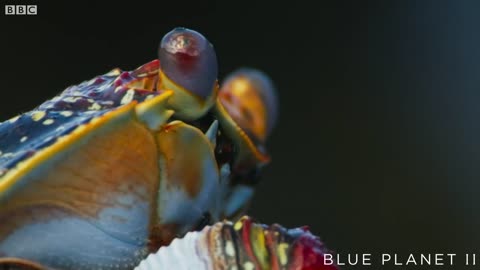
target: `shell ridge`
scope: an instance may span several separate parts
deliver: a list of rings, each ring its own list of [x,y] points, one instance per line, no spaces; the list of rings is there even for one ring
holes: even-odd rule
[[[86,124],[78,126],[70,133],[59,138],[55,144],[46,147],[34,153],[30,158],[19,162],[11,169],[5,172],[0,178],[0,200],[4,197],[6,192],[30,172],[35,169],[36,165],[40,164],[49,158],[57,155],[59,151],[72,146],[91,135],[88,131],[106,124],[106,118],[94,118]],[[108,112],[113,119],[118,119],[129,114],[133,116],[134,104],[128,104],[130,105],[120,107],[116,110]]]

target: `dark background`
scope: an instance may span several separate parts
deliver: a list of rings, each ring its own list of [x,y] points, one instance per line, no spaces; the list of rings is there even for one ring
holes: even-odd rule
[[[408,253],[479,253],[480,121],[480,2],[404,1],[336,1],[304,3],[297,1],[273,2],[238,1],[225,3],[172,1],[99,3],[95,1],[61,1],[57,2],[17,0],[11,4],[38,4],[38,16],[1,16],[0,68],[1,80],[0,117],[4,119],[29,110],[68,86],[104,73],[114,67],[132,69],[156,57],[157,46],[162,36],[176,26],[190,27],[203,33],[216,47],[221,78],[241,65],[257,67],[270,74],[278,88],[281,106],[280,121],[268,145],[274,160],[266,170],[250,213],[265,223],[277,222],[289,227],[307,224],[334,250],[344,257],[348,253],[398,253],[404,262]],[[459,258],[455,267],[418,267],[414,269],[464,269]],[[400,267],[381,267],[374,261],[375,266],[367,269],[404,269]]]

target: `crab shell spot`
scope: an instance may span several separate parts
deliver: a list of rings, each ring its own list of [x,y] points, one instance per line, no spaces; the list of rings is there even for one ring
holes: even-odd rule
[[[73,112],[71,111],[61,111],[60,114],[65,117],[69,117],[73,115]]]
[[[68,96],[62,99],[62,101],[69,103],[74,103],[78,101],[76,100],[80,100],[84,98],[82,97],[78,97]]]
[[[47,120],[43,121],[43,125],[50,125],[54,123],[55,121],[52,119],[45,119]]]
[[[44,111],[34,111],[31,115],[32,120],[34,121],[38,121],[42,119],[46,114],[46,112]]]
[[[10,256],[28,258],[38,253],[39,248],[43,249],[40,263],[63,269],[54,257],[60,254],[67,260],[79,263],[71,269],[82,269],[81,264],[96,266],[99,260],[105,264],[122,265],[119,269],[129,269],[118,258],[128,260],[129,264],[138,260],[138,256],[147,245],[159,183],[158,159],[153,134],[142,124],[138,122],[135,113],[135,102],[121,107],[78,127],[69,134],[59,138],[56,143],[40,151],[7,172],[0,180],[0,253]],[[57,241],[56,233],[62,239],[68,238],[73,241]],[[26,241],[32,245],[17,245]],[[56,243],[51,245],[45,245],[41,243]],[[100,255],[105,251],[109,252],[104,256]]]
[[[158,67],[159,69],[158,59],[142,66],[138,69],[132,72],[134,79],[123,86],[130,88],[141,89],[154,92],[156,88],[158,80]],[[145,71],[144,69],[145,73],[138,73],[142,70],[138,70],[140,69],[147,68],[154,70]],[[151,63],[155,61],[155,64]]]
[[[121,70],[119,68],[115,68],[113,69],[107,73],[105,74],[104,75],[104,76],[111,77],[115,77],[120,75],[121,74]]]
[[[9,120],[10,123],[15,123],[20,117],[20,115],[18,115],[10,119]]]
[[[174,223],[179,225],[180,234],[192,229],[205,212],[209,212],[214,220],[218,219],[220,204],[220,190],[219,173],[211,143],[205,135],[197,128],[186,124],[180,121],[174,121],[165,126],[157,135],[157,142],[159,154],[159,160],[162,182],[161,180],[159,195],[159,217],[162,224],[167,224]]]
[[[120,104],[126,104],[130,103],[133,99],[134,97],[135,91],[134,89],[130,89],[128,90],[127,90],[125,94],[121,100]]]
[[[94,102],[90,107],[87,108],[90,110],[100,110],[102,109],[101,105],[97,104],[99,103]]]

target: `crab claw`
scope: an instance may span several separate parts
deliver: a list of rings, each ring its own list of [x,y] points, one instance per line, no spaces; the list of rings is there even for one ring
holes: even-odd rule
[[[226,110],[235,122],[255,141],[264,143],[275,125],[278,113],[278,101],[276,91],[271,81],[267,75],[259,70],[243,68],[235,72],[228,76],[222,85],[219,95],[219,99]]]
[[[161,179],[158,197],[158,206],[157,213],[159,226],[154,230],[152,239],[162,244],[169,242],[175,233],[183,234],[199,226],[206,215],[214,221],[218,220],[220,205],[217,195],[220,191],[219,172],[215,159],[212,142],[207,134],[181,121],[176,120],[166,124],[156,136],[159,158],[159,163],[161,174]],[[207,133],[214,132],[217,128],[217,122],[214,122]]]
[[[205,37],[196,31],[184,28],[175,28],[164,36],[159,47],[160,75],[160,87],[174,91],[174,95],[170,100],[170,104],[175,110],[178,117],[189,119],[196,119],[203,115],[214,103],[218,91],[217,78],[218,70],[216,54],[213,47]]]

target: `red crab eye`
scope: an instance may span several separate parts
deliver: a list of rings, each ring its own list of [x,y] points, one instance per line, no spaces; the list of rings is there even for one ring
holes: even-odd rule
[[[196,31],[184,28],[176,28],[164,36],[160,44],[159,51],[159,57],[161,68],[166,77],[179,86],[203,99],[207,99],[213,92],[218,72],[217,59],[213,47],[205,37]]]

